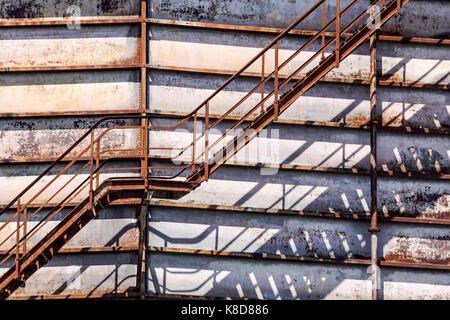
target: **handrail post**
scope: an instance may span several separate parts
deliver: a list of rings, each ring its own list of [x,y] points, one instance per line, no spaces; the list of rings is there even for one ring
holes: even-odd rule
[[[144,154],[143,155],[143,161],[141,164],[141,173],[144,180],[144,184],[147,189],[149,187],[148,182],[149,160],[149,127],[148,122],[149,124],[149,120],[148,118],[144,118],[143,122],[144,122],[142,139],[143,139],[142,150]]]
[[[376,42],[377,34],[376,32],[369,38],[370,50],[370,130],[370,173],[371,177],[370,181],[371,199],[370,211],[371,215],[371,224],[369,230],[371,234],[371,269],[372,291],[372,300],[378,300],[379,282],[380,271],[378,265],[378,234],[380,231],[378,224],[378,213],[377,209],[378,189],[377,183],[378,179],[377,174],[377,127],[379,123],[377,112],[377,85],[378,81],[377,74],[377,57]]]
[[[336,63],[335,67],[339,67],[340,61],[340,0],[336,0]]]
[[[141,74],[140,89],[140,110],[143,114],[145,116],[148,108],[147,89],[147,70],[146,66],[148,58],[147,28],[147,24],[146,20],[147,16],[147,0],[141,0],[141,10],[140,15],[141,19],[140,38],[140,65],[141,69],[140,76]],[[145,117],[141,119],[141,125],[145,131],[142,136],[142,140],[141,147],[144,153],[143,158],[141,158],[141,177],[143,178],[146,191],[149,186],[148,176],[149,172],[149,159],[148,157],[150,144],[149,137],[148,126],[149,118]]]
[[[91,142],[90,147],[91,151],[90,168],[90,174],[89,181],[90,185],[89,198],[89,206],[91,211],[93,208],[93,177],[94,153],[94,131],[92,131],[91,134]]]
[[[278,87],[279,65],[279,42],[278,40],[275,44],[275,71],[274,78],[275,76],[274,83],[274,121],[278,121],[279,111],[279,106]]]
[[[325,26],[326,20],[326,1],[324,1],[322,5],[322,30]],[[326,42],[325,36],[325,32],[323,32],[321,37],[322,43],[322,49],[325,45],[325,40]],[[321,56],[322,62],[325,58],[325,51],[322,52],[322,58]]]
[[[27,213],[27,208],[25,207],[23,212],[24,214],[24,220],[23,233],[24,237],[23,242],[23,253],[25,256],[27,249],[26,244],[27,226],[27,218],[28,220]]]
[[[98,170],[100,163],[100,139],[99,139],[96,144],[96,167]],[[99,175],[97,175],[96,178],[96,190],[99,186]]]
[[[263,54],[261,58],[262,60],[261,64],[262,68],[261,73],[261,81],[262,83],[265,79],[265,54]],[[264,94],[265,86],[266,85],[262,84],[261,89],[261,114],[264,113],[264,104],[263,99],[264,101]]]
[[[192,174],[195,172],[195,168],[196,150],[196,140],[197,134],[196,130],[197,122],[197,113],[194,114],[193,131],[193,137],[192,156],[192,168],[191,172]]]
[[[20,249],[19,245],[20,239],[20,211],[21,213],[20,197],[17,201],[17,218],[16,237],[16,253],[15,262],[16,272],[16,276],[19,281],[20,278],[20,263],[19,265],[20,259]]]
[[[205,174],[204,178],[207,182],[209,178],[209,100],[208,100],[205,105],[205,155],[204,162]]]

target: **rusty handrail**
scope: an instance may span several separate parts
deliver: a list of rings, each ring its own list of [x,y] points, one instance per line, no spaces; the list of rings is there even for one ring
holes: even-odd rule
[[[104,117],[96,122],[93,126],[74,143],[60,156],[55,160],[34,180],[13,199],[6,206],[0,210],[0,216],[2,215],[13,206],[15,202],[19,199],[27,192],[40,180],[48,173],[59,163],[76,147],[87,137],[91,134],[91,132],[97,128],[103,123],[108,120],[121,119],[138,119],[147,118],[151,115],[147,114],[143,115],[132,113],[134,114],[127,114],[114,116],[110,116]]]
[[[81,192],[90,185],[84,185],[88,182],[106,172],[114,171],[127,170],[140,170],[140,167],[120,168],[110,168],[101,170],[104,165],[111,160],[115,159],[115,157],[110,157],[110,158],[103,160],[101,165],[100,165],[92,172],[95,174],[94,177],[88,176],[76,187],[57,205],[36,225],[30,230],[13,246],[5,253],[2,256],[0,262],[0,266],[11,257],[11,253],[15,250],[14,249],[19,247],[22,242],[28,240],[32,237],[46,224],[57,214],[65,207]],[[27,217],[20,226],[19,229],[32,219],[45,204],[32,214],[33,215]],[[75,177],[79,174],[81,170],[86,169],[89,162],[77,173],[73,176],[71,180],[67,183],[60,189],[56,192],[58,193]],[[2,245],[13,236],[17,232],[15,231],[7,236],[0,244]],[[17,217],[16,213],[13,217]]]
[[[341,59],[340,54],[340,45],[338,38],[352,27],[366,15],[368,11],[364,11],[340,32],[340,26],[337,26],[339,33],[333,38],[306,62],[293,73],[277,88],[276,88],[263,99],[234,125],[231,129],[226,132],[211,145],[210,144],[210,149],[215,146],[227,136],[230,131],[237,127],[256,110],[258,106],[263,105],[272,95],[276,94],[277,89],[282,88],[310,63],[335,42],[336,44],[336,67]],[[317,39],[334,23],[338,24],[340,19],[337,19],[348,13],[350,9],[354,7],[361,0],[355,0],[343,10],[340,10],[339,5],[336,9],[336,17],[325,26],[318,32],[306,43],[282,64],[279,68],[283,67],[288,63],[301,51]],[[260,87],[265,84],[268,79],[272,77],[276,71],[276,70],[263,80],[251,91],[234,106],[230,109],[212,125],[205,129],[205,131],[191,144],[178,154],[178,156],[182,154],[205,135],[208,129],[212,129],[238,106]],[[385,0],[378,0],[371,4],[376,5]],[[277,118],[276,104],[274,104],[275,108],[274,118]],[[194,162],[201,158],[204,152],[196,158]],[[208,173],[204,172],[205,176],[207,177]],[[340,4],[338,0],[336,4]]]
[[[92,205],[93,201],[92,197],[93,181],[96,180],[96,187],[97,189],[100,174],[110,171],[125,170],[136,170],[141,168],[112,168],[99,171],[108,161],[118,157],[110,157],[100,164],[100,154],[113,151],[119,151],[126,152],[139,150],[139,148],[129,149],[109,149],[100,151],[100,140],[107,134],[113,130],[143,129],[145,126],[113,126],[105,129],[94,140],[94,130],[100,126],[103,122],[113,119],[119,119],[130,118],[128,119],[149,118],[147,113],[139,115],[135,114],[105,117],[96,122],[88,131],[73,144],[57,159],[37,178],[31,183],[16,197],[18,205],[16,212],[10,219],[0,227],[0,231],[3,229],[15,218],[17,219],[17,230],[8,235],[0,242],[0,246],[7,242],[15,233],[17,237],[16,244],[9,249],[6,253],[1,256],[0,261],[0,266],[11,257],[11,253],[15,247],[17,251],[21,243],[32,237],[81,192],[87,187],[86,182],[89,182],[90,188],[90,195],[89,204]],[[90,160],[75,173],[63,186],[58,188],[55,193],[37,208],[32,214],[24,218],[22,225],[20,219],[20,213],[24,210],[65,172],[78,161],[90,148],[91,154]],[[25,205],[20,205],[20,199],[27,192],[53,168],[89,136],[91,137],[90,144],[79,152],[77,156],[73,159],[49,182],[42,188],[37,191]],[[90,166],[90,172],[89,176],[85,178],[83,182],[76,187],[52,210],[34,227],[30,230],[26,232],[26,225],[35,215],[41,211],[43,207],[59,194],[63,190],[78,176],[88,168]],[[1,214],[12,207],[16,200],[12,200],[6,207],[1,210]],[[98,149],[95,156],[97,169],[93,170],[94,152],[95,146]],[[16,261],[17,269],[19,272],[18,256],[16,251]],[[22,239],[20,237],[20,229],[23,228],[24,232]]]
[[[300,48],[289,57],[272,72],[267,77],[263,76],[260,82],[234,105],[209,126],[205,126],[205,130],[198,137],[194,138],[194,141],[179,152],[178,156],[182,154],[204,137],[207,131],[213,129],[235,110],[254,93],[260,88],[262,88],[274,75],[277,82],[277,70],[281,70],[305,49],[328,30],[333,24],[337,23],[337,18],[335,17]],[[318,7],[323,1],[319,1],[287,29],[279,35],[261,51],[258,55],[232,76],[229,80],[233,79],[244,71],[260,57],[264,56],[264,53],[274,46],[277,46],[278,42],[282,38],[307,16]],[[338,37],[336,36],[325,45],[311,58],[279,85],[275,85],[275,89],[271,92],[256,105],[261,107],[270,97],[274,96],[276,101],[278,90],[282,88],[319,55],[335,42]],[[189,114],[180,118],[185,118],[176,125],[169,127],[155,126],[154,129],[169,130],[177,128],[187,121],[197,111],[214,97],[219,92],[229,83],[226,82],[203,102],[199,107]],[[212,148],[232,130],[245,120],[252,113],[258,108],[254,107],[244,116],[240,120],[240,121],[224,134],[209,147]],[[361,0],[355,0],[342,11],[337,10],[339,17],[343,16],[351,10]],[[203,156],[202,152],[195,160]],[[350,29],[352,24],[343,31]],[[277,54],[277,47],[274,54]],[[343,32],[340,32],[339,37]],[[278,61],[277,56],[275,61]]]
[[[275,45],[302,21],[327,0],[319,0],[287,28],[275,38],[253,58],[229,78],[213,93],[207,98],[195,109],[187,115],[176,117],[183,119],[176,125],[168,127],[156,126],[148,126],[148,129],[165,129],[169,130],[178,128],[203,107],[230,83],[240,75],[250,66],[266,53],[270,49]],[[99,120],[69,148],[59,157],[54,161],[34,180],[3,208],[0,211],[0,216],[8,210],[27,192],[73,150],[77,146],[105,121],[117,119],[137,119],[150,118],[150,113],[138,114],[128,114],[113,116],[108,116]],[[337,13],[336,17],[325,26],[311,39],[280,65],[242,99],[218,119],[210,126],[205,127],[204,132],[194,139],[193,143],[186,147],[180,154],[196,144],[208,131],[216,126],[240,105],[254,92],[266,83],[277,71],[281,69],[303,50],[319,37],[338,19],[345,14],[361,0],[354,0],[347,8]],[[270,97],[275,94],[291,80],[308,64],[314,59],[309,59],[306,63],[278,86],[264,99],[262,99],[258,106],[263,104]],[[363,13],[341,32],[344,33],[366,14]],[[224,138],[226,133],[209,147],[210,149],[217,145],[218,141]],[[340,33],[335,36],[336,41],[340,37]],[[322,52],[327,48],[325,47],[318,52]],[[193,165],[196,160],[194,156]],[[378,4],[381,0],[376,1]],[[242,124],[242,121],[237,122]],[[28,207],[25,204],[24,208]]]
[[[174,179],[178,177],[188,168],[192,168],[191,177],[203,170],[203,176],[198,176],[197,182],[205,181],[218,165],[210,169],[210,153],[215,158],[217,154],[214,149],[220,141],[224,141],[226,136],[233,130],[238,127],[247,119],[261,106],[261,112],[260,119],[264,114],[264,103],[274,96],[274,101],[272,105],[273,119],[277,120],[281,108],[278,104],[280,100],[279,91],[302,71],[307,66],[322,55],[321,63],[329,59],[325,59],[325,50],[335,43],[334,55],[329,56],[335,60],[335,67],[339,66],[341,59],[341,47],[340,38],[368,13],[364,12],[358,16],[349,24],[342,29],[340,23],[342,17],[361,0],[355,0],[343,10],[340,9],[340,0],[336,0],[336,16],[326,26],[324,16],[322,20],[322,29],[291,55],[281,65],[279,59],[279,41],[308,16],[321,5],[325,5],[326,0],[318,0],[317,2],[275,38],[253,58],[229,78],[203,102],[189,114],[175,117],[181,119],[175,126],[153,126],[148,124],[136,126],[114,126],[107,128],[95,138],[95,130],[104,122],[117,119],[148,119],[153,115],[148,112],[108,116],[100,119],[86,132],[0,211],[1,216],[17,202],[17,212],[0,228],[1,232],[12,220],[17,219],[16,229],[1,242],[0,247],[16,233],[16,244],[1,257],[0,266],[15,253],[16,257],[16,271],[19,278],[20,269],[19,248],[21,243],[31,238],[46,224],[84,190],[89,186],[89,196],[86,203],[92,210],[95,199],[95,192],[99,186],[99,177],[106,172],[117,171],[129,171],[140,170],[147,187],[147,174],[141,170],[162,169],[179,170],[175,175],[166,177],[153,177],[157,179]],[[186,148],[149,148],[146,144],[141,148],[100,150],[101,139],[108,133],[116,129],[124,130],[129,129],[144,130],[143,138],[147,139],[148,129],[171,130],[178,128],[194,116],[194,130],[192,142]],[[260,58],[262,58],[262,74],[260,83],[210,125],[210,108],[211,100],[229,84]],[[24,215],[23,223],[21,223],[20,214],[65,172],[82,158],[90,150],[89,161],[36,210],[29,216]],[[210,131],[223,121],[261,87],[261,100],[243,116],[221,136],[211,144],[209,140]],[[192,159],[186,166],[148,166],[148,150],[182,150],[177,157],[192,147]],[[29,231],[25,230],[27,222],[31,220],[38,212],[64,189],[89,167],[89,175],[77,186],[52,210],[35,226]],[[81,151],[49,182],[42,188],[37,191],[26,204],[21,205],[22,197],[30,190],[59,163],[65,158],[89,136],[90,144]],[[140,158],[145,158],[145,163],[139,167],[102,169],[108,161],[119,158],[119,156],[110,156],[100,164],[100,156],[109,152],[132,152],[144,151]],[[279,71],[285,67],[301,52],[322,36],[322,47],[279,85]],[[265,77],[265,53],[275,45],[275,53],[274,70]],[[205,128],[199,137],[195,128],[199,112],[204,106]],[[336,24],[336,36],[325,44],[323,34],[334,24]],[[275,81],[274,89],[264,97],[264,86],[273,76]],[[204,137],[204,149],[197,157],[196,152],[196,143]],[[404,0],[391,0],[389,6],[396,2],[398,11],[402,5]],[[24,236],[20,237],[20,228],[24,227]],[[376,0],[371,5],[375,5],[386,0]],[[201,163],[200,167],[196,169],[196,163]],[[234,147],[234,153],[240,150]],[[347,40],[354,38],[356,33]],[[246,126],[244,132],[250,127]]]

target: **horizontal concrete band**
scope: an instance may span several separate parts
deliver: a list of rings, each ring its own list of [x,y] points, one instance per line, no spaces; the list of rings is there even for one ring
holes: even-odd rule
[[[0,113],[0,119],[34,118],[45,117],[83,116],[89,116],[120,115],[141,114],[140,110],[136,109],[134,110],[122,110],[112,111],[108,110],[102,111],[80,111],[58,112],[17,113]],[[371,129],[368,124],[360,125],[339,122],[317,121],[303,120],[279,119],[273,123],[300,125],[322,127],[334,127],[352,129],[367,130]],[[388,126],[378,125],[376,129],[395,132],[419,134],[446,135],[450,135],[450,129],[446,128],[434,128],[403,126]],[[153,114],[153,118],[181,118],[186,115],[186,113],[165,111],[163,112],[158,112]],[[225,120],[239,120],[240,117],[231,115],[223,118]],[[214,114],[210,114],[208,118],[217,119],[222,117],[222,115]],[[206,117],[201,112],[198,116],[199,119],[203,119]],[[248,122],[253,120],[253,117],[250,117],[243,122]],[[50,161],[50,159],[46,159],[42,161]]]
[[[337,264],[371,265],[370,259],[364,259],[350,258],[346,259],[326,258],[319,258],[307,256],[260,253],[251,253],[239,252],[204,250],[180,248],[157,247],[149,246],[147,252],[166,253],[173,253],[206,256],[224,257],[269,260],[280,260],[292,262],[328,263]],[[122,246],[100,247],[74,247],[61,249],[57,254],[87,254],[135,252],[138,252],[140,246]],[[427,263],[416,263],[401,261],[388,261],[382,260],[378,262],[380,266],[388,267],[407,268],[425,269],[446,270],[450,270],[450,265]],[[0,251],[0,254],[5,254],[6,252]],[[23,251],[19,252],[22,256]]]
[[[182,202],[177,202],[165,200],[152,200],[150,203],[151,206],[160,207],[197,209],[206,210],[211,209],[220,211],[224,211],[248,213],[256,213],[272,215],[286,215],[312,217],[319,217],[324,218],[363,221],[369,221],[371,216],[363,214],[359,214],[348,212],[337,212],[333,213],[327,212],[321,212],[293,210],[280,209],[247,207],[243,206],[219,205],[211,205],[198,203]],[[393,223],[407,223],[429,225],[450,225],[450,220],[444,219],[420,218],[414,218],[405,216],[389,217],[381,215],[379,216],[380,222]],[[117,200],[112,202],[109,206],[132,206],[139,205],[142,201],[139,199],[130,199],[126,200]],[[52,208],[56,206],[56,203],[48,203],[42,208]],[[68,203],[67,208],[72,208],[78,206],[79,203]],[[37,204],[33,204],[28,207],[32,209],[38,208],[42,205]],[[10,208],[15,209],[15,205]]]
[[[202,28],[209,29],[230,30],[264,33],[281,33],[284,29],[278,28],[249,26],[225,24],[218,24],[205,22],[187,21],[180,20],[160,19],[149,18],[146,21],[153,24],[171,25]],[[381,34],[377,34],[377,39],[383,41],[429,44],[435,44],[450,45],[450,39],[444,38],[439,38],[409,37],[392,35],[380,33]],[[316,34],[318,30],[292,30],[288,34],[303,36],[312,36]],[[334,37],[336,33],[334,32],[327,32],[324,34],[328,37]],[[346,37],[353,35],[348,33],[343,35]]]
[[[139,248],[137,244],[134,246],[118,246],[96,247],[75,247],[63,248],[57,252],[59,254],[77,254],[100,253],[123,252],[137,252]],[[19,251],[21,257],[25,251],[21,248]],[[4,250],[0,251],[0,255],[4,255],[7,251]]]
[[[196,255],[219,257],[241,258],[248,259],[273,260],[279,260],[297,262],[326,263],[343,264],[371,265],[370,259],[342,259],[320,258],[310,257],[304,256],[284,255],[261,253],[249,253],[224,251],[202,250],[174,248],[161,247],[149,247],[150,252]],[[425,263],[415,263],[400,261],[379,261],[379,266],[390,267],[412,268],[423,269],[450,270],[450,265]]]
[[[370,170],[358,168],[343,168],[319,166],[312,166],[289,164],[258,163],[249,161],[245,162],[238,162],[232,160],[224,163],[224,166],[252,167],[253,168],[265,168],[287,170],[310,172],[331,173],[337,173],[345,175],[353,175],[370,176]],[[377,175],[381,177],[407,179],[434,180],[450,180],[450,174],[446,173],[438,173],[435,171],[423,171],[419,172],[413,171],[407,171],[377,170]],[[53,162],[57,158],[41,158],[37,159],[1,160],[0,164],[28,164]],[[115,158],[116,162],[121,160],[125,161],[142,159],[142,156],[136,155],[123,155],[125,156]],[[152,161],[160,161],[169,162],[173,160],[170,156],[151,156],[148,158]],[[74,158],[68,157],[60,163],[67,163],[73,160]],[[91,161],[88,157],[84,157],[77,160],[83,162]],[[110,157],[99,157],[99,160],[105,160],[110,159]],[[190,163],[191,159],[185,158],[186,163]],[[204,162],[196,161],[196,166],[201,164]]]
[[[143,23],[167,25],[172,25],[203,28],[209,29],[232,30],[246,31],[250,32],[277,33],[281,33],[284,29],[278,28],[249,26],[225,24],[220,24],[190,21],[163,19],[159,19],[149,18],[145,19],[138,16],[132,16],[128,17],[118,17],[114,18],[108,17],[99,17],[95,19],[85,18],[76,19],[60,18],[50,18],[44,19],[40,18],[16,19],[12,19],[0,20],[0,27],[21,27],[63,25],[67,25],[75,22],[80,25],[111,24],[126,24]],[[401,42],[414,43],[450,45],[450,40],[445,38],[408,37],[385,34],[378,34],[377,38],[382,41]],[[318,31],[310,30],[293,30],[288,34],[304,36],[308,36],[315,35]],[[328,37],[336,36],[334,32],[327,32],[324,34]],[[351,33],[348,33],[343,36],[351,36]]]
[[[214,74],[231,75],[236,72],[233,70],[228,71],[224,70],[173,66],[166,65],[162,66],[157,64],[111,64],[109,65],[75,65],[53,66],[28,66],[6,67],[0,67],[0,73],[5,72],[34,72],[57,71],[109,70],[120,69],[138,69],[145,66],[149,69],[154,69],[205,73]],[[385,79],[386,80],[380,79],[378,85],[383,86],[413,88],[420,88],[444,90],[448,90],[450,85],[438,83],[437,84],[429,83],[412,82],[391,80]],[[371,80],[364,78],[358,79],[353,77],[348,79],[342,78],[324,77],[318,82],[331,83],[343,83],[369,85]],[[244,72],[242,76],[260,77],[260,73]],[[304,76],[297,76],[293,79],[298,80],[305,78]],[[280,74],[281,79],[288,78],[281,74]]]
[[[148,64],[147,68],[151,69],[168,70],[174,71],[193,72],[224,75],[231,75],[235,73],[235,70],[212,69],[198,68],[164,65],[152,64]],[[448,90],[450,85],[444,84],[436,84],[402,81],[388,80],[379,79],[378,84],[380,86],[412,88],[422,88],[429,89]],[[370,85],[370,79],[366,78],[340,78],[326,77],[326,76],[317,82],[322,83],[343,83],[365,85]],[[256,72],[243,72],[242,75],[252,77],[261,77],[261,74]],[[292,79],[297,80],[304,79],[304,76],[297,76]],[[282,79],[287,78],[287,77],[281,74],[278,76]]]
[[[86,294],[79,294],[57,295],[16,295],[9,298],[9,300],[15,300],[19,301],[30,300],[55,300],[78,299],[139,299],[160,300],[158,299],[170,300],[172,299],[177,300],[181,299],[188,300],[201,300],[199,301],[208,300],[249,300],[247,299],[242,299],[227,297],[219,297],[197,296],[177,294],[159,294],[145,293],[143,294],[135,289],[133,286],[129,290],[122,292],[115,293],[113,292],[102,293]]]

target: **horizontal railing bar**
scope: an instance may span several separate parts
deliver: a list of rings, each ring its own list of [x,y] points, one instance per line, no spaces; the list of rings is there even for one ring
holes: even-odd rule
[[[85,139],[97,128],[103,123],[109,120],[124,119],[138,119],[145,118],[149,115],[140,115],[133,114],[129,115],[109,116],[103,118],[99,120],[70,147],[59,157],[49,166],[34,180],[9,203],[5,208],[0,211],[0,216],[12,205],[28,191],[49,172],[58,164],[60,160],[62,160],[77,146]]]
[[[191,117],[196,113],[202,108],[230,83],[236,78],[240,75],[250,66],[255,62],[271,48],[281,39],[285,36],[296,26],[302,21],[312,12],[322,4],[326,0],[318,0],[314,5],[303,14],[286,29],[276,37],[264,48],[253,58],[240,69],[237,71],[229,78],[215,91],[208,97],[196,108],[189,114],[188,113],[187,117]],[[354,0],[359,1],[361,0]]]

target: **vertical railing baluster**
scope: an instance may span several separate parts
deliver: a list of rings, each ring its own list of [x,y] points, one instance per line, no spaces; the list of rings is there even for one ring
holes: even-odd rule
[[[274,121],[278,121],[279,111],[279,104],[278,89],[279,65],[279,42],[278,40],[275,44],[275,65],[274,78],[275,76],[274,83]]]
[[[263,82],[265,78],[265,54],[263,54],[261,58],[262,60],[262,64],[261,62],[262,67],[261,74],[261,82]],[[264,101],[264,94],[265,86],[266,85],[262,84],[261,89],[261,114],[264,113],[264,104],[263,99]]]
[[[196,130],[197,122],[197,113],[194,114],[193,134],[193,138],[192,153],[192,167],[191,172],[192,174],[195,172],[195,168],[196,150],[196,138],[197,134]]]
[[[205,151],[204,160],[205,174],[204,178],[206,182],[209,178],[209,99],[206,103],[205,108]]]
[[[397,0],[397,14],[400,13],[401,5],[401,0]]]
[[[98,170],[100,163],[100,139],[99,139],[96,144],[96,167]],[[99,186],[99,174],[97,174],[96,179],[96,190]]]
[[[93,208],[93,177],[94,153],[94,129],[91,133],[91,140],[90,149],[91,153],[90,162],[90,174],[89,181],[90,185],[89,198],[89,202],[90,210],[94,209]]]
[[[144,151],[144,166],[143,164],[144,170],[143,175],[145,186],[147,189],[148,187],[148,182],[149,162],[149,143],[150,145],[149,136],[149,118],[145,117],[144,120],[144,131],[145,131],[143,136],[144,142],[143,153]]]
[[[338,67],[339,67],[340,61],[340,0],[336,0],[336,62],[335,66]]]
[[[322,30],[325,26],[326,18],[326,1],[324,1],[322,5]],[[325,46],[325,32],[323,32],[321,36],[322,48]],[[322,62],[325,58],[325,51],[322,51]]]
[[[27,208],[25,207],[23,212],[24,214],[24,220],[23,233],[24,237],[23,244],[23,255],[25,255],[27,250],[26,242],[27,230],[27,218],[28,220],[27,213]]]
[[[378,182],[377,169],[377,127],[379,123],[377,112],[377,87],[378,83],[377,72],[377,63],[376,40],[377,36],[375,32],[369,39],[370,51],[370,123],[370,173],[371,177],[370,181],[371,199],[371,205],[370,209],[371,217],[371,224],[369,230],[371,234],[371,260],[372,300],[378,300],[379,281],[378,252],[378,234],[380,230],[378,223],[378,214],[377,207],[378,191],[377,180]]]
[[[20,259],[20,244],[19,246],[20,240],[20,211],[21,213],[20,197],[17,201],[17,217],[16,236],[16,253],[15,262],[16,272],[16,276],[19,281],[20,278],[20,263],[19,265]]]

